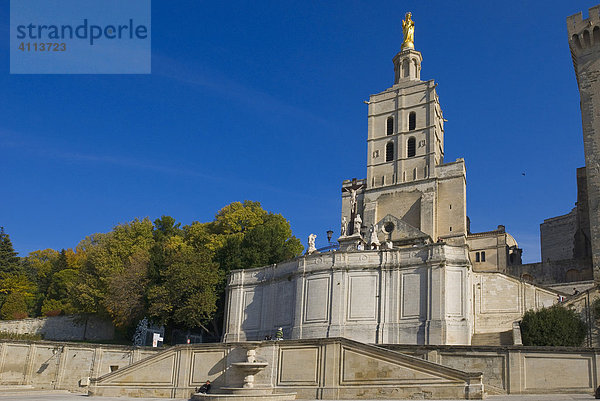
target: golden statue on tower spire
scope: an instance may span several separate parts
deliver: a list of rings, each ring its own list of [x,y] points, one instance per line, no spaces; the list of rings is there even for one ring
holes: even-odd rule
[[[402,21],[402,24],[404,40],[401,46],[401,50],[410,49],[414,49],[414,22],[411,18],[411,12],[407,12],[405,16],[406,19]]]

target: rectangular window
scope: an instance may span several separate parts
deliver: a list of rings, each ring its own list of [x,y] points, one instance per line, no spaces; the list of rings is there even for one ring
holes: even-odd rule
[[[482,251],[481,254],[481,261],[484,262],[486,261],[485,256],[485,251]]]
[[[480,262],[480,254],[481,253],[477,252],[475,254],[475,260],[476,262]]]

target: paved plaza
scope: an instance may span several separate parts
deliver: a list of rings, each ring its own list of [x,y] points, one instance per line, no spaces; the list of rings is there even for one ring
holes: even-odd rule
[[[183,401],[186,399],[144,398],[114,397],[89,397],[83,394],[74,394],[62,391],[43,392],[41,391],[33,391],[31,392],[7,393],[0,393],[0,401],[68,401]],[[583,400],[594,400],[593,395],[579,394],[540,394],[538,395],[516,395],[494,396],[488,396],[485,400],[494,401],[560,401]],[[443,401],[455,401],[453,400],[440,400]],[[359,400],[362,401],[370,401],[368,400]]]

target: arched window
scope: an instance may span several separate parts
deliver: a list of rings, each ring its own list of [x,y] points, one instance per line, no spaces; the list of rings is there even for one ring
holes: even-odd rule
[[[579,279],[579,274],[578,270],[574,269],[571,269],[567,271],[565,277],[566,281],[569,282],[578,281]]]
[[[416,129],[416,113],[414,112],[410,112],[409,115],[409,130],[411,131]]]
[[[394,160],[394,146],[393,142],[388,142],[386,145],[386,162],[389,162]]]
[[[403,77],[409,77],[409,60],[407,59],[406,58],[403,62],[402,67],[403,73]]]
[[[533,282],[534,281],[534,277],[532,275],[525,273],[523,274],[522,274],[521,278],[525,281],[529,282]]]
[[[575,33],[572,37],[572,40],[575,46],[579,49],[581,49],[582,48],[579,36],[576,34]]]
[[[388,117],[386,123],[386,131],[387,135],[392,135],[394,130],[394,118],[392,117]]]
[[[416,153],[416,139],[413,137],[412,137],[408,139],[407,144],[407,157],[414,157]]]
[[[586,48],[589,48],[591,45],[591,41],[590,34],[588,30],[584,30],[583,35],[584,43]]]

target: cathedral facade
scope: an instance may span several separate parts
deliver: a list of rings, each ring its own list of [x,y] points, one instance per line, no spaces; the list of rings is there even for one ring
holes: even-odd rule
[[[421,80],[422,54],[414,49],[411,15],[407,14],[404,24],[404,41],[400,52],[393,58],[394,80],[392,87],[370,97],[368,104],[368,150],[366,178],[346,180],[342,185],[341,227],[338,250],[320,253],[311,246],[305,256],[263,268],[234,271],[229,275],[224,341],[260,340],[282,327],[286,338],[344,337],[370,343],[441,344],[470,344],[480,334],[512,333],[513,325],[528,310],[554,304],[558,294],[504,274],[508,265],[520,263],[521,252],[515,240],[500,226],[495,230],[483,233],[470,233],[466,205],[466,170],[463,158],[446,164],[444,160],[444,120],[435,82]]]

